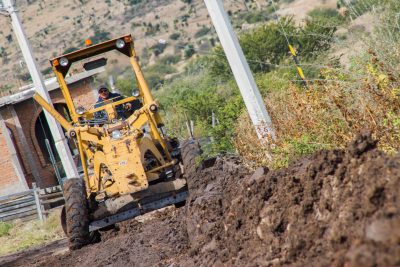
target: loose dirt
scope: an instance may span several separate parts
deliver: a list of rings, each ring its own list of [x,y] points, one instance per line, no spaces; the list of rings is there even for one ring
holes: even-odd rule
[[[41,253],[15,257],[6,261],[0,258],[0,265],[9,266],[286,266],[400,266],[400,154],[389,156],[376,149],[376,142],[367,134],[362,134],[344,150],[321,151],[292,163],[288,168],[274,171],[261,168],[252,173],[242,167],[238,158],[220,158],[208,163],[209,167],[199,170],[196,178],[189,181],[191,195],[185,207],[179,209],[168,208],[143,218],[122,223],[119,231],[107,232],[100,243],[94,244],[77,251],[60,253]]]

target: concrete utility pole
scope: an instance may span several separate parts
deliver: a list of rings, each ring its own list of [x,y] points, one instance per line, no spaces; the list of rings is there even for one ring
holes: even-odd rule
[[[262,98],[248,64],[242,50],[237,37],[234,32],[228,16],[224,9],[223,4],[221,0],[204,0],[209,13],[223,48],[245,103],[247,109],[260,141],[266,138],[276,139],[275,131],[274,131],[270,117],[266,109]]]
[[[20,22],[17,12],[13,5],[12,0],[3,0],[3,7],[11,18],[12,26],[15,33],[24,58],[34,84],[36,90],[45,100],[51,104],[51,99],[44,83],[43,78],[38,68],[32,52],[32,50],[26,37],[21,23]],[[77,169],[75,165],[69,148],[62,130],[53,117],[45,111],[44,112],[51,132],[59,155],[61,159],[67,178],[74,178],[79,177]]]

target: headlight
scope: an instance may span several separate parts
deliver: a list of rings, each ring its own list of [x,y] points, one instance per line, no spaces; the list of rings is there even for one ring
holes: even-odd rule
[[[116,47],[119,49],[121,49],[125,47],[125,43],[122,39],[118,39],[116,42]]]
[[[111,137],[114,139],[118,139],[122,138],[122,134],[121,131],[117,130],[115,130],[111,133]]]
[[[132,96],[137,97],[141,96],[140,95],[140,92],[138,90],[134,90],[132,93]]]
[[[62,67],[66,67],[67,66],[69,62],[67,58],[63,57],[61,58],[60,58],[59,62]]]
[[[151,110],[149,111],[156,112],[158,110],[158,106],[154,104],[151,104],[149,108]]]
[[[76,110],[76,112],[78,115],[82,115],[86,112],[85,108],[80,106],[80,108],[79,106]]]

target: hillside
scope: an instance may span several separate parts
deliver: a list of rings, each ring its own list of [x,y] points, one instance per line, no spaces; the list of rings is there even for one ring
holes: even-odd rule
[[[212,34],[210,21],[203,0],[186,1],[176,0],[110,0],[106,1],[92,0],[72,0],[67,1],[47,0],[20,0],[17,4],[24,27],[32,46],[40,67],[44,74],[50,74],[48,59],[54,56],[82,47],[86,38],[91,38],[94,43],[131,32],[137,41],[136,47],[140,52],[142,63],[151,62],[153,54],[181,54],[188,44],[192,44],[199,50],[209,51],[211,45],[209,39]],[[29,76],[26,68],[21,67],[22,57],[6,16],[0,16],[0,25],[5,25],[0,32],[0,49],[1,63],[0,86],[3,91],[13,90],[17,87],[28,82]],[[234,13],[247,12],[247,8],[253,6],[240,1],[225,1],[227,11]],[[154,52],[160,39],[167,40],[167,46],[160,51]]]
[[[95,43],[128,33],[133,35],[137,41],[136,45],[143,65],[152,64],[159,58],[166,55],[176,55],[175,61],[184,61],[194,53],[201,54],[208,53],[216,43],[218,39],[214,31],[205,6],[202,0],[109,0],[105,1],[93,0],[71,0],[62,2],[54,0],[22,0],[16,2],[26,32],[42,72],[47,77],[52,75],[48,59],[60,54],[72,51],[83,46],[85,39],[90,38]],[[0,77],[0,95],[5,95],[15,91],[24,84],[30,83],[30,77],[24,63],[7,17],[0,15],[0,25],[4,25],[0,31],[0,54],[1,70]],[[232,19],[234,25],[237,30],[252,28],[251,24],[257,24],[264,21],[275,19],[272,8],[267,6],[267,1],[254,0],[248,1],[226,0],[225,6]],[[277,1],[277,7],[282,6],[281,15],[293,16],[298,19],[304,19],[307,12],[315,8],[334,8],[337,0],[304,0],[288,1]],[[167,45],[160,45],[158,40],[165,40]]]

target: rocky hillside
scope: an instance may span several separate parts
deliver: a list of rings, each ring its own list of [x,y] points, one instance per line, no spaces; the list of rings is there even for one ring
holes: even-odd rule
[[[36,58],[43,73],[47,76],[51,76],[51,71],[48,59],[60,54],[72,51],[83,46],[85,38],[91,38],[94,43],[129,33],[133,34],[137,41],[136,45],[144,65],[153,63],[157,58],[167,55],[176,55],[175,61],[185,60],[194,53],[207,53],[217,41],[216,35],[214,31],[205,6],[203,0],[72,0],[65,1],[47,0],[18,0],[16,4],[26,32],[34,51]],[[1,66],[0,81],[0,96],[14,92],[23,85],[30,83],[30,76],[25,66],[8,18],[0,15],[0,25],[4,26],[0,30],[0,62]],[[231,17],[236,29],[249,29],[251,25],[274,19],[273,9],[268,5],[268,1],[256,0],[224,0],[225,7]],[[302,6],[308,10],[319,7],[334,7],[337,0],[278,0],[276,6],[282,10],[282,15],[288,15],[292,14],[296,17],[303,18]],[[166,44],[160,44],[160,40],[165,40]]]
[[[64,1],[50,0],[21,0],[16,3],[26,31],[43,74],[50,74],[48,59],[59,54],[71,51],[82,46],[86,38],[91,38],[94,43],[131,32],[137,41],[137,47],[140,52],[142,60],[145,64],[152,60],[152,56],[160,54],[181,54],[185,50],[192,49],[191,44],[196,49],[208,51],[214,40],[210,40],[212,34],[211,23],[208,17],[206,8],[202,0],[73,0]],[[21,65],[23,60],[7,17],[1,15],[0,22],[3,26],[0,31],[0,60],[1,64],[0,83],[2,91],[9,91],[29,82],[29,75],[26,68]],[[262,7],[250,1],[225,1],[226,7],[230,14],[238,14]],[[160,38],[167,41],[166,47],[158,45]]]

